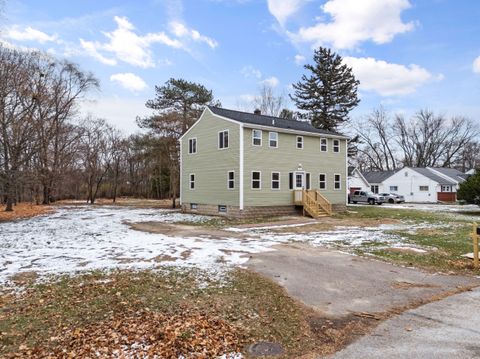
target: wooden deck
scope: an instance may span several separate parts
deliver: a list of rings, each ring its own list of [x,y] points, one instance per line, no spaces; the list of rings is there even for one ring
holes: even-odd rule
[[[293,190],[293,196],[294,204],[296,205],[303,206],[303,214],[306,215],[307,214],[314,218],[332,215],[332,205],[321,193],[318,189],[306,190]]]

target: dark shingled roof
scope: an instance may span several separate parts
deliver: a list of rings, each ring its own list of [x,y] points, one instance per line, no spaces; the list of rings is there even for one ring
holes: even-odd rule
[[[381,183],[382,182],[397,172],[397,170],[393,170],[391,171],[381,171],[363,172],[362,174],[367,181],[368,183],[373,184]]]
[[[466,175],[457,169],[440,167],[441,168],[431,168],[434,170],[446,176],[447,176],[460,183],[464,182],[466,178]]]
[[[456,183],[452,180],[449,180],[442,177],[436,174],[432,171],[427,168],[420,168],[412,167],[412,171],[413,170],[438,183],[442,185],[452,185]]]
[[[248,124],[278,128],[299,131],[329,135],[341,136],[347,138],[345,135],[338,133],[315,128],[308,122],[302,121],[288,120],[276,117],[237,111],[211,106],[207,106],[214,114],[240,122]]]

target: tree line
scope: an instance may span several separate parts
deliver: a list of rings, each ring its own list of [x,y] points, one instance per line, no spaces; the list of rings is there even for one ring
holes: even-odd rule
[[[118,196],[132,196],[148,198],[171,198],[173,207],[179,192],[179,137],[191,127],[207,105],[222,106],[211,91],[201,84],[181,79],[170,79],[160,86],[155,86],[155,97],[145,102],[152,115],[135,119],[142,132],[127,137],[105,120],[93,117],[81,118],[78,107],[85,97],[99,90],[99,82],[92,73],[86,72],[71,62],[57,59],[40,52],[17,50],[0,46],[0,184],[0,197],[8,210],[12,210],[14,203],[24,201],[47,204],[58,199],[81,199],[93,204],[100,197],[107,197],[115,201]],[[272,88],[263,86],[253,104],[265,114],[292,120],[309,121],[315,127],[331,131],[348,131],[351,135],[349,150],[350,160],[364,170],[390,170],[405,166],[444,166],[464,169],[475,167],[479,146],[477,128],[472,121],[462,117],[448,118],[427,110],[421,110],[411,118],[390,114],[383,108],[373,110],[371,114],[355,122],[350,119],[350,112],[361,102],[357,94],[359,82],[340,56],[329,49],[321,47],[314,51],[313,63],[303,66],[306,72],[297,83],[293,84],[293,93],[288,96],[297,109],[289,110],[285,94],[276,95]]]

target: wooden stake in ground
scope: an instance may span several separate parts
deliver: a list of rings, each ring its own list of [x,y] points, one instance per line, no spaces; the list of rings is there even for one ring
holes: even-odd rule
[[[473,258],[474,268],[478,268],[479,266],[479,245],[478,241],[479,233],[478,234],[479,230],[477,223],[473,223],[472,237],[473,241]]]

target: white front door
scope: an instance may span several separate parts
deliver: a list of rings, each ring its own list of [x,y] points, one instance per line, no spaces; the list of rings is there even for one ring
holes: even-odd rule
[[[298,171],[294,173],[294,189],[298,190],[299,189],[304,189],[305,187],[305,172]]]

